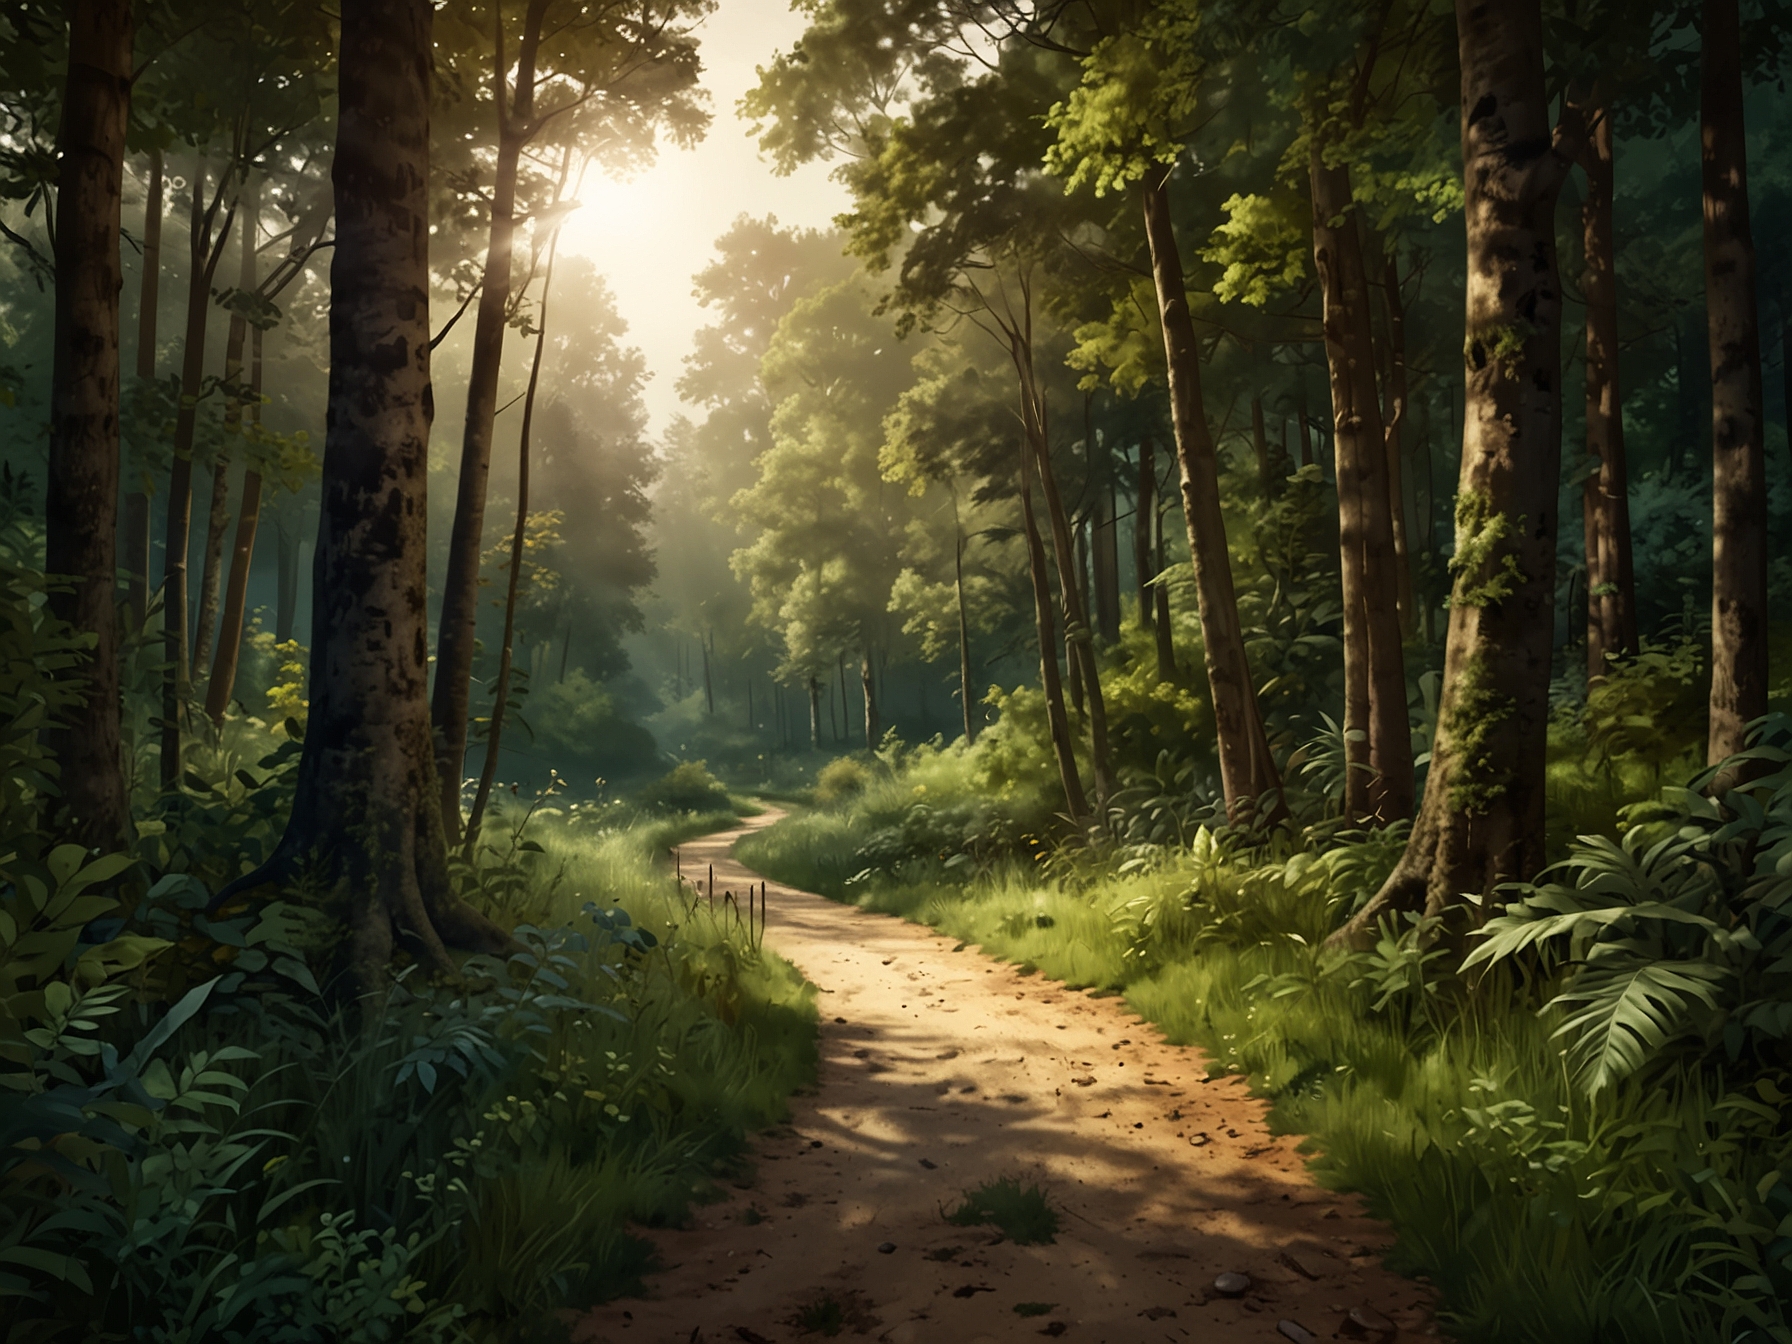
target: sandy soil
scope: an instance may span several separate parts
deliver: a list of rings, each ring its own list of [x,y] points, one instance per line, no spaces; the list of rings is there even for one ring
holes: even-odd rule
[[[802,1330],[802,1309],[830,1295],[847,1317],[838,1337],[954,1344],[1056,1337],[1094,1343],[1417,1339],[1434,1334],[1427,1290],[1381,1267],[1389,1230],[1306,1176],[1294,1139],[1270,1137],[1262,1104],[1234,1077],[1209,1078],[1200,1052],[1170,1045],[1115,998],[1097,999],[994,962],[925,928],[771,883],[768,941],[821,988],[820,1088],[793,1101],[792,1122],[756,1138],[756,1181],[697,1211],[692,1229],[649,1232],[662,1264],[644,1298],[616,1300],[577,1322],[576,1344],[789,1344],[822,1336]],[[1063,1215],[1055,1244],[1016,1246],[990,1227],[953,1227],[943,1219],[966,1189],[1001,1175],[1042,1184]],[[751,874],[729,856],[733,841],[778,813],[681,849],[686,875],[714,862],[717,889],[744,890]],[[1223,1273],[1248,1275],[1250,1289],[1235,1298],[1215,1290]]]

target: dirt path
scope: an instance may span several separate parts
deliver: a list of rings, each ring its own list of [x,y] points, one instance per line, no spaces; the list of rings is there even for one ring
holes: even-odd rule
[[[828,1296],[844,1310],[843,1338],[942,1344],[1062,1337],[1069,1341],[1274,1341],[1418,1339],[1434,1333],[1425,1289],[1380,1267],[1389,1231],[1306,1178],[1294,1139],[1269,1137],[1264,1106],[1235,1077],[1208,1079],[1198,1051],[1168,1045],[1115,998],[1097,999],[987,960],[925,928],[771,883],[768,941],[822,990],[819,1092],[794,1099],[791,1123],[757,1137],[757,1182],[697,1211],[693,1229],[649,1232],[663,1265],[644,1299],[623,1299],[591,1312],[573,1332],[577,1344],[792,1344],[805,1337],[800,1312]],[[1042,1183],[1063,1215],[1055,1244],[1016,1246],[988,1227],[956,1228],[942,1219],[966,1189],[1002,1175]],[[682,847],[685,871],[714,862],[718,888],[744,889],[750,873],[729,856],[735,839],[781,814]],[[1216,1275],[1248,1274],[1252,1287],[1238,1298],[1215,1291]]]

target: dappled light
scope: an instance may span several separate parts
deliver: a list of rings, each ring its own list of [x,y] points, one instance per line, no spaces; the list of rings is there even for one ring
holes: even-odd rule
[[[21,0],[0,12],[0,1328],[6,1339],[403,1344],[1255,1340],[1750,1344],[1792,1340],[1792,261],[1792,21],[1755,0],[379,0]]]

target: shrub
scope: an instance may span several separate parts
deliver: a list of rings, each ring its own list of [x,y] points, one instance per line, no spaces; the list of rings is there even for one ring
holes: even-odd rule
[[[826,764],[818,774],[815,798],[820,805],[833,805],[856,798],[864,792],[871,781],[871,773],[862,763],[849,757],[839,757]]]
[[[660,813],[698,813],[728,810],[733,806],[727,789],[707,768],[703,761],[681,763],[639,791],[638,800],[643,809]]]

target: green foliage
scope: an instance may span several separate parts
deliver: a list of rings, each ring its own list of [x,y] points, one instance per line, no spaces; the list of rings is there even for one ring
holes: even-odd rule
[[[639,805],[651,813],[709,813],[732,809],[732,801],[725,786],[710,773],[703,761],[688,761],[681,763],[658,779],[644,786],[637,794]]]
[[[815,801],[824,806],[836,804],[853,799],[864,793],[872,778],[871,772],[859,761],[851,757],[838,757],[826,764],[817,775]]]
[[[946,1216],[946,1221],[957,1226],[993,1225],[1017,1245],[1054,1244],[1060,1224],[1059,1215],[1037,1183],[1023,1187],[1014,1177],[1002,1177],[982,1184],[966,1192],[961,1203]]]
[[[1328,827],[1260,849],[1205,824],[1172,773],[1157,786],[1155,847],[1137,841],[1086,851],[1037,847],[1029,860],[947,866],[912,849],[864,874],[862,858],[878,844],[900,849],[912,807],[976,788],[976,755],[926,753],[848,808],[796,815],[743,843],[742,856],[765,872],[873,909],[901,915],[1077,986],[1117,990],[1173,1040],[1202,1046],[1213,1069],[1243,1072],[1272,1103],[1274,1124],[1311,1135],[1319,1180],[1362,1192],[1400,1236],[1390,1262],[1438,1284],[1453,1337],[1482,1344],[1519,1339],[1693,1341],[1774,1338],[1792,1327],[1784,1220],[1792,1211],[1792,1082],[1783,1075],[1782,897],[1787,891],[1786,751],[1776,738],[1761,745],[1754,788],[1732,792],[1723,809],[1684,789],[1629,812],[1635,827],[1624,841],[1583,841],[1562,878],[1523,889],[1489,924],[1490,951],[1459,972],[1451,948],[1421,919],[1385,925],[1370,951],[1327,955],[1323,940],[1377,891],[1405,848],[1405,827],[1337,835]],[[1591,1013],[1592,999],[1556,1002],[1600,965],[1668,968],[1681,1007],[1645,1000],[1650,1017]],[[1617,1059],[1627,1047],[1641,1055],[1636,1072],[1616,1068],[1594,1093],[1575,1065]]]
[[[1581,1085],[1592,1094],[1671,1058],[1677,1049],[1773,1057],[1792,1031],[1792,921],[1784,911],[1792,896],[1792,725],[1779,717],[1762,727],[1746,759],[1766,774],[1716,800],[1690,789],[1668,789],[1657,808],[1632,810],[1647,817],[1618,840],[1583,836],[1559,871],[1568,879],[1520,885],[1517,897],[1488,923],[1464,970],[1536,953],[1544,970],[1567,967],[1564,983],[1546,1007],[1561,1017],[1554,1036],[1569,1043],[1567,1059]]]

